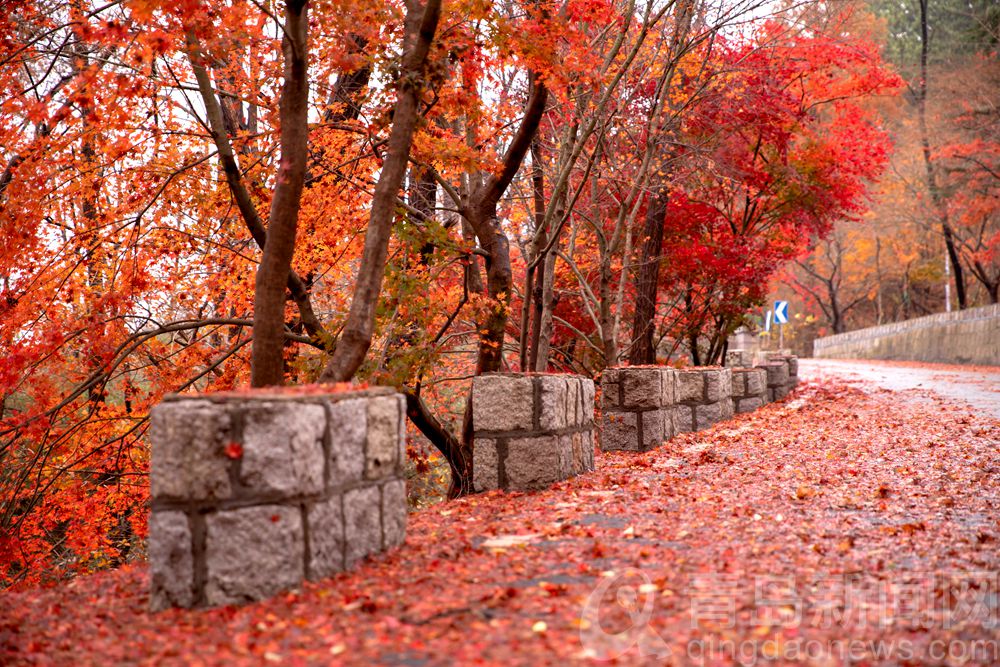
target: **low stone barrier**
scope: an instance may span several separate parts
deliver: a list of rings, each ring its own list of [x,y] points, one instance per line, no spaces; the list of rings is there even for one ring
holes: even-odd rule
[[[281,392],[169,397],[151,410],[151,513],[148,532],[152,608],[205,606],[240,603],[261,599],[298,585],[302,580],[323,578],[404,540],[407,510],[403,465],[405,457],[405,401],[389,388],[362,391],[316,394]]]
[[[732,397],[734,413],[745,413],[758,409],[768,402],[767,371],[763,368],[732,368]]]
[[[941,313],[816,339],[813,345],[813,357],[822,358],[903,360],[960,364],[1000,365],[1000,303],[987,306]]]
[[[621,450],[632,451],[647,451],[659,446],[676,433],[675,414],[675,370],[660,366],[636,366],[605,369],[602,376],[602,420],[601,447],[603,451]]]
[[[732,388],[732,370],[728,368],[706,367],[680,369],[676,370],[676,424],[678,432],[689,432],[703,430],[722,420],[733,417]]]
[[[591,379],[573,375],[527,374],[496,374],[479,375],[472,380],[472,417],[474,437],[473,486],[477,492],[491,489],[528,490],[544,488],[555,482],[594,469],[594,409],[595,387]]]
[[[772,402],[785,398],[798,383],[798,357],[786,355],[770,355],[767,362],[758,367],[766,369],[767,375],[768,401]]]

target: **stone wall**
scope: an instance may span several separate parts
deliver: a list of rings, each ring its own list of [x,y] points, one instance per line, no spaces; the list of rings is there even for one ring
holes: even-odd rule
[[[766,370],[767,382],[767,402],[773,402],[785,398],[798,383],[797,372],[797,357],[772,356],[763,364],[757,367]]]
[[[573,375],[537,374],[496,374],[479,375],[472,380],[472,416],[474,437],[473,485],[476,492],[499,488],[506,490],[527,490],[544,488],[555,482],[594,469],[594,410],[595,386],[591,379]]]
[[[734,413],[745,413],[758,409],[768,402],[767,371],[763,368],[732,368],[732,397]]]
[[[814,342],[813,353],[816,358],[841,358],[897,360],[968,364],[1000,365],[1000,304],[938,314],[817,339]]]
[[[620,450],[635,451],[647,451],[657,447],[676,433],[675,396],[675,370],[661,366],[636,366],[606,369],[602,376],[602,421],[601,444],[602,451]]]
[[[366,391],[308,395],[251,393],[169,397],[151,410],[151,512],[149,530],[152,608],[210,606],[258,600],[298,585],[302,580],[322,578],[350,567],[365,557],[404,541],[407,510],[403,465],[405,458],[405,400],[389,388]]]
[[[722,420],[733,417],[732,388],[732,370],[728,368],[706,367],[678,369],[676,373],[676,424],[678,432],[689,432],[703,430]]]

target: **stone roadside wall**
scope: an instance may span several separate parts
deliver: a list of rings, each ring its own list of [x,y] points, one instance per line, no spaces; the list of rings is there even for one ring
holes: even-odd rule
[[[767,376],[767,401],[771,402],[783,399],[798,385],[798,360],[796,356],[770,353],[766,362],[758,367],[765,369]]]
[[[602,397],[602,419],[601,446],[602,450],[648,451],[659,446],[677,432],[675,420],[675,370],[661,366],[637,366],[605,369],[601,378]]]
[[[728,368],[706,367],[704,368],[688,368],[676,370],[676,423],[678,432],[689,432],[703,430],[720,421],[731,418],[733,414],[732,391],[732,370]]]
[[[236,604],[268,597],[308,579],[319,579],[351,567],[364,557],[404,542],[407,513],[406,490],[402,471],[405,458],[405,400],[389,388],[336,394],[298,395],[217,395],[169,397],[151,410],[151,512],[149,528],[152,609]]]
[[[758,409],[768,402],[767,381],[767,371],[763,368],[739,368],[732,368],[732,398],[734,413],[745,413]]]
[[[594,411],[595,385],[591,379],[575,375],[494,373],[474,377],[472,389],[472,416],[474,437],[473,485],[476,492],[494,489],[515,490],[539,489],[594,468]]]
[[[965,364],[1000,365],[1000,304],[946,313],[942,313],[821,338],[814,340],[813,355],[818,358],[836,358],[900,360]]]

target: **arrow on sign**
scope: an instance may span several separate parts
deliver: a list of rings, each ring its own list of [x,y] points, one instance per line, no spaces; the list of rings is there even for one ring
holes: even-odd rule
[[[777,324],[784,324],[788,322],[788,315],[787,311],[788,305],[788,301],[776,301],[774,305],[774,319]]]

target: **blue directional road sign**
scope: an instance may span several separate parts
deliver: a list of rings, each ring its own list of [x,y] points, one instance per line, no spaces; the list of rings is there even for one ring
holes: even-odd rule
[[[774,319],[776,324],[784,324],[788,322],[788,301],[776,301],[774,305]]]

